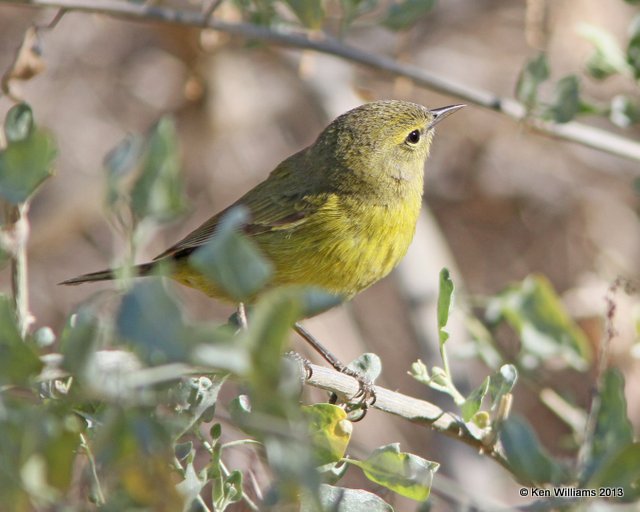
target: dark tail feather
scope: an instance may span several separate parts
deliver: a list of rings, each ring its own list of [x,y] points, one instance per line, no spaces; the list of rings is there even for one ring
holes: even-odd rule
[[[88,282],[93,282],[111,280],[115,279],[115,271],[110,269],[81,275],[58,283],[60,285],[76,285]],[[147,263],[145,264],[134,266],[135,273],[139,276],[144,276],[149,274],[149,273],[155,265],[154,263]]]

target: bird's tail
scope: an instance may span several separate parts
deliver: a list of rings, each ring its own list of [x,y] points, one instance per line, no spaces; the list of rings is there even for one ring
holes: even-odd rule
[[[76,285],[88,282],[93,282],[111,280],[115,279],[116,275],[116,271],[112,269],[108,269],[106,270],[98,271],[85,274],[63,281],[57,284],[64,285]],[[155,265],[154,263],[145,263],[134,267],[135,275],[140,276],[148,275]]]

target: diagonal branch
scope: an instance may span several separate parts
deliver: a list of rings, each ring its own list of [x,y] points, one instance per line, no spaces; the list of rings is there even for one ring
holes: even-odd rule
[[[260,26],[248,23],[233,23],[213,18],[198,11],[177,10],[153,5],[114,0],[0,0],[0,3],[14,3],[36,7],[50,7],[68,10],[103,14],[128,19],[144,21],[156,21],[211,29],[250,39],[255,39],[279,45],[312,50],[336,56],[384,72],[411,79],[415,84],[438,92],[456,97],[473,104],[499,112],[517,121],[522,121],[535,131],[635,161],[640,161],[640,143],[604,130],[576,122],[557,124],[536,119],[528,119],[524,106],[513,99],[499,97],[490,92],[435,75],[417,66],[397,62],[391,58],[374,54],[349,45],[328,35]],[[640,168],[634,173],[640,175]]]

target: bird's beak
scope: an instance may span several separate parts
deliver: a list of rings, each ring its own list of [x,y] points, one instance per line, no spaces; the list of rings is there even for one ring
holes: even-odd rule
[[[450,115],[457,111],[466,106],[467,105],[461,104],[455,104],[457,105],[452,105],[434,109],[431,109],[430,112],[432,114],[433,118],[432,122],[429,124],[428,129],[431,129],[437,124]]]

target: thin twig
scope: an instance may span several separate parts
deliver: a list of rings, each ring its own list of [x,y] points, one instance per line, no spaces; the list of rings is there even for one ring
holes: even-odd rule
[[[67,10],[61,7],[56,13],[50,22],[44,25],[37,25],[36,28],[38,30],[53,30],[58,24],[67,12]]]
[[[211,0],[209,5],[207,7],[203,12],[203,16],[205,20],[205,22],[208,22],[212,16],[215,10],[219,7],[223,0]]]
[[[332,55],[398,76],[406,77],[419,86],[459,98],[467,102],[493,110],[524,123],[535,131],[635,161],[640,161],[640,144],[634,141],[597,128],[576,122],[558,124],[537,119],[528,119],[524,106],[513,99],[499,97],[491,92],[457,82],[429,72],[418,66],[401,63],[391,58],[371,53],[349,45],[326,34],[309,34],[302,31],[293,31],[280,28],[271,28],[248,23],[233,23],[214,18],[208,19],[202,12],[181,10],[114,0],[30,0],[25,1],[0,0],[0,3],[14,3],[39,7],[57,7],[69,10],[96,13],[136,20],[154,20],[194,27],[205,27],[245,38],[265,41],[273,44],[312,50]],[[616,172],[614,165],[608,172]],[[640,175],[639,168],[632,173]]]
[[[11,265],[11,285],[18,325],[22,337],[25,337],[33,321],[29,306],[27,252],[27,243],[30,228],[27,215],[29,208],[28,201],[17,205],[6,203],[5,210],[6,223],[10,230],[9,237],[9,249]]]
[[[85,453],[88,459],[93,479],[95,484],[96,500],[96,505],[100,506],[105,504],[106,500],[103,492],[97,472],[97,468],[94,456],[92,451],[90,447],[84,434],[80,434],[81,446]]]
[[[248,321],[245,304],[243,302],[239,302],[237,308],[237,314],[238,320],[241,330],[246,331],[248,328]]]
[[[597,425],[598,417],[602,404],[602,389],[604,377],[608,365],[610,346],[613,339],[617,334],[614,323],[617,304],[616,305],[615,296],[617,291],[624,282],[619,278],[610,285],[604,298],[606,306],[603,330],[598,355],[595,382],[591,404],[586,420],[585,427],[584,440],[578,455],[579,467],[585,467],[585,463],[591,455]]]

